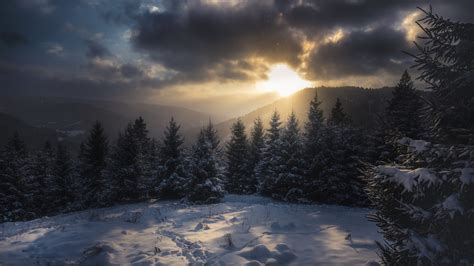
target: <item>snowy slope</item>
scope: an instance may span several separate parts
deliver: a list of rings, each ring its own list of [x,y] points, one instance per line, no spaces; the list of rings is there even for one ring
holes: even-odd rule
[[[133,264],[145,265],[156,264],[184,265],[188,264],[197,265],[207,262],[211,265],[259,265],[264,263],[278,265],[312,265],[316,264],[333,265],[363,265],[370,260],[377,260],[374,240],[382,240],[374,224],[367,221],[365,217],[369,210],[365,209],[320,205],[300,205],[275,202],[262,197],[228,195],[221,204],[190,206],[177,202],[163,202],[123,205],[110,208],[98,209],[39,219],[28,222],[8,223],[0,224],[0,265],[47,265],[58,265],[83,263],[87,265]]]

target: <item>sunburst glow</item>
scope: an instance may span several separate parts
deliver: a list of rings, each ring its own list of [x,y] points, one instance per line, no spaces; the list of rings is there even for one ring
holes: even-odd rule
[[[268,75],[268,79],[257,83],[256,86],[257,89],[263,91],[272,91],[276,92],[282,96],[287,96],[297,91],[307,87],[311,87],[313,84],[309,81],[305,80],[301,77],[292,69],[288,65],[284,64],[277,64],[272,67]]]

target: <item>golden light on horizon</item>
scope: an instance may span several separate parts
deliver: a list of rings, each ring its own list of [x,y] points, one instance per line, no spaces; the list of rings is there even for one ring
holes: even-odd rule
[[[256,84],[256,88],[261,91],[273,92],[277,92],[280,96],[287,96],[292,94],[297,91],[313,85],[312,82],[308,81],[304,79],[295,71],[285,64],[276,64],[271,67],[267,80],[261,81]]]

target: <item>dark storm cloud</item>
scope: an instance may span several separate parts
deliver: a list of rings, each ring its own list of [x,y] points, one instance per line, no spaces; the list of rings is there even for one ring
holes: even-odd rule
[[[345,36],[338,42],[329,42],[320,46],[314,54],[309,58],[308,67],[309,76],[314,79],[318,78],[327,80],[333,78],[337,79],[343,76],[362,76],[371,75],[379,71],[394,72],[398,72],[410,66],[410,62],[402,52],[411,50],[409,43],[405,39],[405,34],[401,32],[388,27],[381,27],[371,30],[360,30],[351,32]]]
[[[217,1],[153,0],[92,0],[70,1],[44,0],[18,0],[14,1],[0,1],[0,64],[15,66],[13,70],[0,69],[0,93],[8,90],[13,93],[19,89],[41,93],[85,94],[89,95],[118,94],[139,89],[158,89],[171,85],[207,81],[258,80],[264,78],[272,63],[287,63],[311,79],[319,80],[344,79],[350,77],[366,77],[386,73],[397,76],[402,69],[408,67],[411,59],[400,51],[411,49],[404,30],[400,25],[405,16],[415,11],[417,6],[427,7],[430,3],[437,13],[454,21],[459,20],[473,22],[474,0],[443,1],[399,0],[260,0],[236,1],[224,0],[218,3],[208,3]],[[44,51],[45,44],[58,44],[65,51],[64,56],[52,56]],[[340,29],[344,31],[344,35],[339,41],[327,41],[327,36]],[[307,42],[316,44],[314,50],[307,50]],[[159,71],[149,71],[153,65],[158,65]],[[60,75],[52,69],[62,69]],[[150,77],[151,73],[157,73],[155,77]]]
[[[197,79],[209,73],[207,70],[216,68],[222,65],[231,64],[253,57],[265,58],[269,62],[285,62],[296,67],[300,63],[298,56],[302,51],[302,45],[300,37],[288,27],[277,11],[271,6],[257,2],[253,5],[245,5],[233,8],[222,8],[218,6],[195,4],[198,2],[193,2],[194,4],[185,9],[175,3],[171,10],[160,12],[146,12],[137,18],[136,34],[133,39],[136,48],[149,53],[152,58],[167,67],[183,73],[190,79]],[[225,73],[231,74],[222,78],[244,78],[249,76],[226,72]],[[253,71],[253,65],[248,63],[246,71]]]
[[[275,0],[277,1],[241,1],[234,5],[209,5],[199,1],[165,1],[158,11],[133,12],[128,5],[128,12],[136,23],[134,36],[132,40],[138,50],[149,54],[153,60],[181,73],[183,78],[194,80],[207,78],[214,79],[217,72],[221,78],[236,79],[250,79],[248,75],[231,71],[207,71],[232,62],[253,57],[263,58],[267,63],[284,62],[297,68],[301,63],[302,45],[303,38],[320,42],[323,37],[338,28],[346,29],[350,34],[338,44],[324,44],[310,56],[309,69],[310,77],[336,77],[340,78],[344,75],[366,75],[373,74],[380,70],[400,71],[400,62],[404,63],[408,58],[400,51],[410,49],[404,33],[397,24],[410,12],[416,11],[416,6],[428,7],[428,2],[408,0],[394,1],[367,0],[297,1]],[[460,0],[449,3],[439,1],[431,1],[430,3],[439,5],[441,9],[460,16],[474,6],[474,1]],[[373,28],[373,31],[365,32],[366,28]],[[247,69],[252,70],[253,64]]]
[[[17,32],[0,32],[0,41],[7,46],[12,47],[14,47],[27,44],[28,41],[27,41],[26,37],[21,34]]]
[[[86,41],[87,45],[87,51],[86,56],[89,58],[100,58],[107,57],[111,55],[110,51],[104,46],[98,42],[94,40],[88,40]]]

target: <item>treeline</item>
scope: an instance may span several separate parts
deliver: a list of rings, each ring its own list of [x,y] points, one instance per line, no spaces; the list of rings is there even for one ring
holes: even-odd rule
[[[78,157],[74,158],[61,143],[55,148],[48,141],[41,150],[29,152],[17,133],[13,136],[0,154],[1,221],[25,220],[69,211],[108,206],[119,203],[139,202],[154,198],[162,200],[184,198],[193,203],[216,203],[224,196],[224,191],[241,194],[259,193],[281,200],[307,202],[312,201],[353,205],[367,205],[367,199],[363,191],[364,183],[357,173],[357,168],[364,157],[362,134],[352,126],[338,100],[326,124],[316,93],[311,104],[307,122],[302,131],[294,114],[290,115],[284,125],[280,119],[279,114],[275,111],[266,131],[260,118],[255,121],[250,137],[246,136],[245,126],[239,119],[232,127],[232,135],[228,143],[221,145],[216,130],[211,122],[201,130],[194,145],[189,149],[185,148],[179,125],[172,118],[160,141],[149,138],[145,121],[140,117],[126,126],[114,143],[110,143],[100,123],[96,122],[88,133],[87,139],[81,145]]]
[[[222,170],[217,158],[219,142],[212,123],[202,129],[196,142],[190,150],[183,149],[183,138],[179,132],[179,126],[172,118],[160,142],[150,138],[144,121],[141,117],[128,124],[111,146],[100,123],[96,122],[88,134],[87,140],[81,144],[78,159],[73,159],[67,149],[60,144],[54,149],[48,141],[40,151],[28,152],[19,135],[15,134],[0,153],[0,195],[1,221],[25,220],[69,211],[108,206],[113,204],[143,201],[153,198],[166,199],[179,199],[186,196],[190,201],[200,203],[210,203],[219,201],[224,192],[220,177]]]

